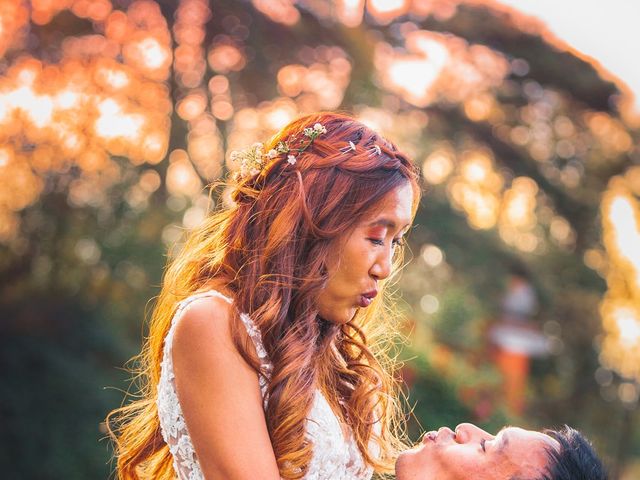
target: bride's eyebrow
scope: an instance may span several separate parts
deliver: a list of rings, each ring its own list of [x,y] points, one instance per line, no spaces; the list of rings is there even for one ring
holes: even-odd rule
[[[391,229],[395,229],[396,225],[394,221],[383,217],[383,218],[378,219],[368,224],[370,225],[367,225],[371,227],[376,226],[383,226]]]
[[[396,225],[395,221],[392,220],[385,217],[376,220],[368,224],[369,227],[376,226],[384,226],[392,230],[396,229]],[[404,229],[410,225],[406,224],[403,228]]]

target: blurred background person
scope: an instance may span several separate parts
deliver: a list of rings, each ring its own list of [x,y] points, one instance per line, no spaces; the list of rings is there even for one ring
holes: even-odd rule
[[[503,378],[503,391],[507,406],[516,414],[523,415],[526,404],[527,383],[529,372],[530,357],[543,357],[549,354],[549,347],[547,339],[534,319],[538,306],[537,295],[525,272],[521,269],[512,266],[507,282],[505,291],[501,301],[501,317],[489,329],[488,336],[493,348],[493,358]]]

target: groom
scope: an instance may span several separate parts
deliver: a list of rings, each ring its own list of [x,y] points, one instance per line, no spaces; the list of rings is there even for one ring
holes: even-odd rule
[[[604,468],[587,439],[577,431],[567,426],[561,430],[530,431],[515,427],[506,427],[494,436],[468,422],[456,426],[455,432],[446,427],[425,434],[421,444],[401,454],[396,462],[396,480],[607,480],[607,475]]]

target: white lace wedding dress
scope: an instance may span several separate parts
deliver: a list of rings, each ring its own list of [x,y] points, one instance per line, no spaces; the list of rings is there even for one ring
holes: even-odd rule
[[[345,428],[349,433],[345,434],[339,421],[321,392],[316,390],[315,398],[306,423],[307,438],[313,443],[313,453],[305,480],[369,480],[373,472],[372,468],[366,465],[349,429]],[[174,468],[180,480],[203,480],[204,478],[191,441],[176,392],[172,358],[172,342],[175,328],[183,313],[189,304],[204,297],[216,296],[232,303],[231,299],[214,290],[196,294],[180,302],[165,340],[157,400],[158,412],[163,438],[168,445],[173,458]],[[267,372],[272,368],[262,344],[261,334],[249,316],[242,313],[241,318],[254,344],[259,357]],[[264,398],[268,381],[260,376],[260,387]],[[372,442],[371,449],[375,448]]]

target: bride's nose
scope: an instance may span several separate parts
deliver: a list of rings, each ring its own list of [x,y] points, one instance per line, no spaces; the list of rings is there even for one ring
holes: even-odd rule
[[[469,423],[462,423],[457,426],[455,430],[456,438],[456,442],[461,443],[466,443],[474,441],[479,441],[483,439],[488,440],[493,439],[493,435],[474,425]]]

